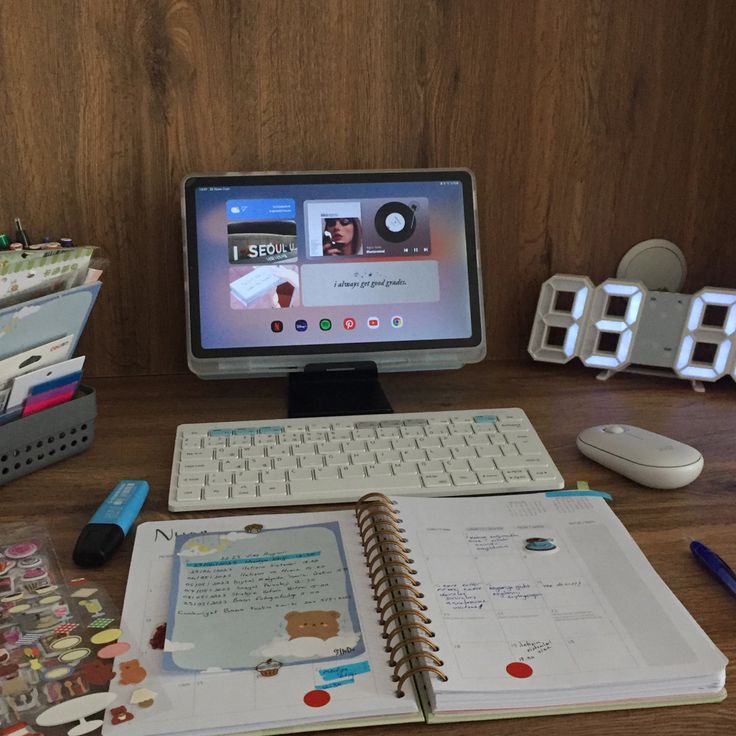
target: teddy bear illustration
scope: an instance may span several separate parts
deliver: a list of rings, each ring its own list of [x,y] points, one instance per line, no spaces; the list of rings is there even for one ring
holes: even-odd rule
[[[123,662],[120,662],[120,676],[119,683],[123,685],[130,684],[137,684],[143,681],[147,674],[146,670],[141,666],[138,659],[134,659]]]
[[[114,678],[115,674],[113,671],[111,663],[106,663],[98,659],[84,662],[80,669],[83,676],[89,684],[99,686],[104,686]]]
[[[122,706],[115,707],[110,709],[111,721],[112,725],[116,725],[133,719],[134,715],[127,710],[126,706],[122,705]]]
[[[315,637],[324,640],[337,636],[339,631],[339,621],[340,613],[336,611],[312,610],[314,611],[291,611],[285,615],[287,632],[290,640],[302,637]]]

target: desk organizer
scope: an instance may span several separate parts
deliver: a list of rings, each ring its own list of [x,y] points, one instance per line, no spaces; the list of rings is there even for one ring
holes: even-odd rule
[[[95,390],[81,384],[74,398],[62,404],[10,422],[0,428],[0,485],[39,469],[82,452],[90,446],[94,437],[94,422],[97,411]]]

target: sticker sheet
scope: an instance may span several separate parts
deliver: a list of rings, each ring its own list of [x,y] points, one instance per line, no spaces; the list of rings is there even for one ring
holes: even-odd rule
[[[1,735],[66,733],[80,721],[99,713],[98,719],[84,720],[93,731],[92,723],[102,724],[101,711],[110,704],[112,696],[106,691],[115,674],[112,664],[113,658],[124,653],[129,646],[121,641],[118,613],[101,587],[88,579],[80,577],[64,582],[53,548],[44,530],[36,527],[0,525],[0,731]]]

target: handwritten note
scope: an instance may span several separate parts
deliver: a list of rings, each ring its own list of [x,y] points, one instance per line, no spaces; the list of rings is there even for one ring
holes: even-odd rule
[[[267,661],[276,661],[281,666],[293,663],[322,661],[359,654],[363,648],[338,525],[326,524],[288,529],[265,530],[256,535],[241,531],[224,534],[188,535],[177,540],[175,568],[166,645],[166,667],[182,669],[252,669]]]
[[[482,609],[483,605],[487,602],[483,592],[483,584],[475,582],[468,583],[453,583],[441,584],[437,586],[437,593],[444,607],[453,611],[474,610]]]

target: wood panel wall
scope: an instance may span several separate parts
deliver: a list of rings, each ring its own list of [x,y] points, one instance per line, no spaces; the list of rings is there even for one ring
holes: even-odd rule
[[[554,272],[588,273],[596,283],[613,274],[620,258],[633,243],[652,237],[670,238],[686,252],[689,268],[686,292],[707,284],[736,288],[736,3],[719,0],[266,0],[4,0],[0,1],[0,205],[1,231],[21,214],[31,235],[67,235],[99,246],[106,262],[105,285],[80,348],[88,355],[88,374],[102,376],[185,372],[182,273],[178,186],[183,175],[192,171],[287,170],[469,166],[477,174],[490,355],[499,358],[523,356],[540,283]]]

